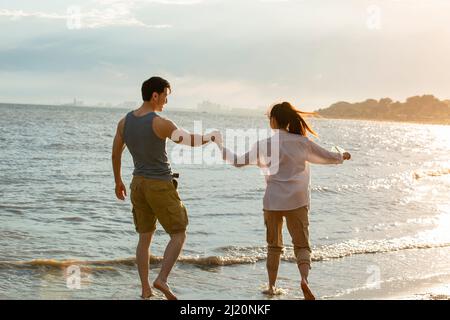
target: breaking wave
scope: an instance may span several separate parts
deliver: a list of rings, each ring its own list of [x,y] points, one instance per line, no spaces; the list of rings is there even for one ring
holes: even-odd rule
[[[312,261],[323,261],[342,258],[354,255],[386,253],[391,252],[412,249],[421,249],[450,247],[450,242],[425,242],[414,238],[407,237],[398,239],[382,240],[361,240],[357,239],[313,248],[312,257]],[[194,255],[180,256],[178,263],[187,265],[206,266],[226,266],[244,264],[252,264],[266,259],[266,247],[262,246],[245,247],[239,246],[228,246],[215,249],[220,255],[204,256]],[[37,259],[26,261],[0,261],[0,269],[17,268],[66,268],[70,266],[75,265],[94,271],[115,271],[117,267],[124,267],[135,266],[135,257],[128,258],[107,260],[73,260]],[[297,261],[291,246],[285,248],[285,251],[281,258],[285,261],[292,262]],[[150,256],[150,264],[157,264],[162,262],[162,257],[158,256]]]

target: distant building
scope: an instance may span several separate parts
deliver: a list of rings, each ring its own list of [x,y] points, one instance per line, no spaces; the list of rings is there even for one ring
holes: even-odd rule
[[[114,107],[122,108],[126,108],[129,109],[138,107],[138,103],[135,101],[125,101],[123,102],[118,104]]]
[[[112,104],[108,102],[99,102],[101,103],[97,103],[96,106],[97,107],[101,107],[108,108],[112,107]]]
[[[83,106],[84,104],[84,102],[80,100],[77,100],[77,98],[74,98],[73,102],[71,103],[62,104],[62,106]]]
[[[264,108],[233,108],[229,111],[232,113],[238,115],[250,115],[254,116],[263,115],[265,114],[265,112]]]
[[[228,106],[224,106],[219,104],[208,101],[203,101],[197,105],[197,111],[201,112],[214,113],[225,113],[230,111],[230,109]]]

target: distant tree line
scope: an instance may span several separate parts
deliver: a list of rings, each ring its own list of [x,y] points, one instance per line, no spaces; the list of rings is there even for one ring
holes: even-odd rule
[[[319,115],[328,118],[359,119],[375,120],[398,121],[407,121],[416,122],[435,123],[450,124],[450,100],[440,100],[432,95],[423,95],[421,96],[414,96],[409,98],[404,102],[394,101],[389,98],[383,98],[379,100],[372,99],[368,99],[363,102],[352,103],[346,102],[338,102],[333,104],[327,108],[318,110]]]

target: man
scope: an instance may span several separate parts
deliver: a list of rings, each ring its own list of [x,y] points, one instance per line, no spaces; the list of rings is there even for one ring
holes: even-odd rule
[[[112,160],[115,182],[115,193],[118,199],[125,200],[126,189],[121,177],[121,160],[123,151],[126,145],[132,156],[134,164],[133,180],[130,186],[133,218],[136,230],[139,234],[139,240],[136,251],[136,260],[142,287],[142,298],[146,299],[152,297],[152,290],[149,283],[149,249],[156,226],[157,219],[170,236],[170,240],[165,249],[161,270],[153,284],[154,288],[159,290],[170,300],[177,299],[168,284],[167,279],[182,249],[186,236],[186,228],[188,224],[187,212],[172,181],[174,177],[167,157],[166,142],[168,138],[176,143],[180,143],[194,147],[202,145],[210,141],[215,132],[206,136],[189,133],[178,128],[176,124],[170,120],[160,116],[155,112],[161,112],[167,102],[167,97],[171,90],[169,82],[159,77],[152,77],[144,82],[142,86],[142,93],[143,103],[138,109],[128,113],[118,124],[112,151]]]

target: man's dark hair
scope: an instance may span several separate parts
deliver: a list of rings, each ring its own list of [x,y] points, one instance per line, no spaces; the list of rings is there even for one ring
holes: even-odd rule
[[[168,81],[160,77],[152,77],[144,82],[143,82],[141,90],[142,93],[142,97],[144,101],[150,101],[153,94],[155,92],[159,94],[163,93],[165,88],[171,89]]]

